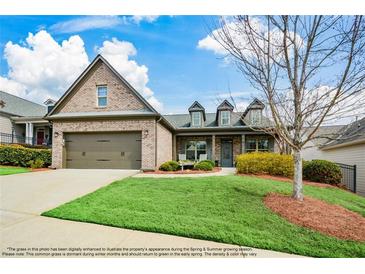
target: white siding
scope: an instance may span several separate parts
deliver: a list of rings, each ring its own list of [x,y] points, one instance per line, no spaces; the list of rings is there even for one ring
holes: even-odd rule
[[[0,114],[0,132],[3,133],[11,134],[12,132],[12,122],[9,117],[5,116],[4,116]]]
[[[310,141],[309,141],[305,148],[303,148],[302,153],[302,158],[305,160],[321,159],[325,159],[323,158],[324,156],[323,151],[321,150]]]
[[[335,148],[328,150],[322,150],[322,155],[321,159],[323,159],[345,164],[352,165],[357,165],[357,193],[361,195],[365,196],[365,144],[357,144],[359,145],[346,146],[348,147]]]

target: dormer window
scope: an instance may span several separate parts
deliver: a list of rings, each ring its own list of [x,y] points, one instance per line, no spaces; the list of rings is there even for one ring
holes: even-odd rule
[[[202,106],[201,104],[196,101],[195,101],[188,109],[191,116],[191,121],[190,126],[193,127],[202,127],[204,122],[205,120],[206,122],[205,110]]]
[[[202,122],[201,116],[201,112],[192,112],[192,126],[195,127],[200,127],[201,125],[201,120]]]
[[[107,105],[107,86],[97,86],[97,103],[98,107],[106,107]]]
[[[251,120],[251,124],[260,124],[261,122],[261,116],[262,118],[261,111],[262,113],[261,109],[252,109],[251,112],[251,116],[250,114]]]
[[[230,111],[221,111],[221,125],[224,126],[229,126],[230,124]]]

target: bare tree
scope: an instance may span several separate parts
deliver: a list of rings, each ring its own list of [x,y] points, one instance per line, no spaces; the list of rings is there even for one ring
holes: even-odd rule
[[[261,98],[268,106],[270,111],[270,118],[273,122],[273,134],[291,148],[294,158],[294,173],[293,198],[303,200],[302,179],[302,148],[315,137],[315,133],[322,124],[329,123],[337,119],[357,114],[364,109],[365,59],[364,51],[365,43],[364,20],[362,16],[263,16],[259,17],[241,16],[221,17],[217,27],[210,36],[226,50],[228,59],[235,64],[252,86],[258,90]]]

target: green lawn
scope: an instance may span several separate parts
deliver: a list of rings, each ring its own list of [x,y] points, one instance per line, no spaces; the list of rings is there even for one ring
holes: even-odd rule
[[[263,205],[263,197],[269,192],[276,192],[290,194],[292,184],[251,177],[232,176],[218,177],[211,177],[189,178],[130,178],[115,182],[92,193],[44,213],[44,216],[95,223],[132,229],[170,234],[267,249],[316,257],[365,257],[365,243],[341,240],[292,224],[272,212]],[[341,205],[365,216],[365,199],[351,193],[336,188],[322,188],[311,186],[305,186],[305,194],[332,203]]]
[[[0,176],[4,175],[8,175],[20,173],[25,173],[30,171],[30,169],[21,167],[2,166],[0,166]]]

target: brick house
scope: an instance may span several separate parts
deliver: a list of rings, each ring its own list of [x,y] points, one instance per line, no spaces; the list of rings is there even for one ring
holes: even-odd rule
[[[269,120],[262,115],[263,103],[256,99],[250,104],[244,112],[235,112],[233,107],[226,99],[219,105],[215,113],[206,113],[204,108],[199,102],[195,102],[191,105],[186,114],[168,115],[161,115],[99,54],[41,120],[48,121],[52,134],[52,166],[56,168],[122,168],[150,170],[155,169],[162,163],[169,160],[182,158],[195,161],[204,158],[211,159],[221,166],[234,166],[234,159],[238,154],[254,151],[273,151],[277,149],[274,138],[258,129],[269,126]]]

